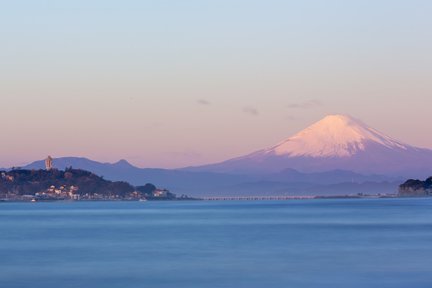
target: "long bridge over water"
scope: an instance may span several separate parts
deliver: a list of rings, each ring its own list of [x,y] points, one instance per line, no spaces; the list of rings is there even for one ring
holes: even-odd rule
[[[317,197],[315,196],[212,196],[208,197],[203,197],[199,198],[202,200],[213,201],[228,201],[255,200],[283,200],[304,199],[314,199]]]

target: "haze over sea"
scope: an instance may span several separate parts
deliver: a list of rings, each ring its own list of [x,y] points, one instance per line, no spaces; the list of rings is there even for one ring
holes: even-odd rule
[[[132,287],[249,287],[393,287],[431,287],[432,235],[432,199],[411,198],[407,199],[353,199],[274,201],[181,202],[80,202],[22,203],[1,203],[0,211],[0,287],[14,288],[87,287],[119,288]]]

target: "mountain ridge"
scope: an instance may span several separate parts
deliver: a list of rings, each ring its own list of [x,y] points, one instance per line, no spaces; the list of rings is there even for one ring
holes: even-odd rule
[[[364,175],[348,171],[338,170],[315,173],[302,173],[293,169],[286,169],[277,173],[262,175],[234,175],[221,173],[162,169],[154,168],[139,168],[129,164],[126,160],[113,163],[102,163],[82,157],[53,158],[54,168],[63,169],[70,167],[88,170],[109,180],[116,181],[126,181],[136,186],[149,182],[178,194],[186,194],[191,196],[240,195],[307,195],[311,193],[319,194],[319,187],[323,187],[323,194],[345,195],[350,193],[348,187],[353,187],[353,192],[363,188],[363,193],[370,191],[370,187],[375,185],[383,193],[390,193],[396,189],[402,179],[380,175]],[[22,167],[26,169],[44,169],[45,165],[44,160],[39,160]],[[341,183],[346,183],[342,186],[336,186]],[[335,187],[332,193],[330,187]],[[375,183],[366,185],[363,183]]]

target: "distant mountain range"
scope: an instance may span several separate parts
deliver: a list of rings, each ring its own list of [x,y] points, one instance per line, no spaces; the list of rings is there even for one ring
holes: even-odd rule
[[[62,170],[68,167],[78,168],[88,170],[107,179],[115,181],[126,181],[134,185],[141,185],[150,182],[159,187],[166,188],[179,195],[186,194],[191,196],[228,195],[330,195],[365,193],[393,193],[403,179],[379,175],[364,175],[348,171],[340,170],[312,173],[302,173],[292,169],[287,169],[279,172],[262,175],[233,174],[212,172],[141,168],[136,167],[124,160],[114,163],[102,163],[84,158],[72,157],[54,158],[54,167]],[[25,169],[44,169],[45,165],[44,160],[40,160],[23,167]]]
[[[138,168],[123,160],[113,163],[101,163],[86,158],[68,157],[54,159],[54,167],[61,169],[68,167],[79,168],[91,171],[113,181],[123,180],[135,185],[142,185],[150,182],[161,188],[166,188],[179,195],[186,194],[191,196],[232,195],[341,195],[362,193],[366,194],[387,193],[396,193],[399,185],[408,177],[426,177],[432,175],[432,151],[411,146],[395,140],[369,127],[362,122],[347,115],[330,115],[277,145],[237,158],[214,164],[180,169],[166,169]],[[45,165],[43,159],[22,167],[28,169],[43,169]]]
[[[121,160],[115,163],[102,163],[85,158],[73,157],[64,157],[62,158],[55,158],[53,162],[56,169],[63,169],[70,167],[84,169],[90,171],[107,179],[115,181],[126,181],[134,185],[143,185],[147,183],[152,183],[161,188],[166,188],[179,195],[184,194],[193,195],[197,195],[216,192],[223,187],[253,180],[250,176],[236,175],[208,172],[193,172],[177,170],[148,168],[139,168],[132,165],[125,160]],[[44,169],[45,165],[44,160],[40,160],[23,167],[25,169]]]

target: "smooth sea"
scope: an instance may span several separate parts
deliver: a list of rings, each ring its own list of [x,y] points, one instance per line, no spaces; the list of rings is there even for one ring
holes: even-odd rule
[[[264,288],[339,287],[380,288],[391,287],[432,288],[432,199],[412,198],[408,199],[341,199],[266,201],[192,201],[152,202],[62,202],[40,203],[0,203],[0,288],[7,288],[88,288],[124,288],[145,287],[194,288],[233,287]]]

